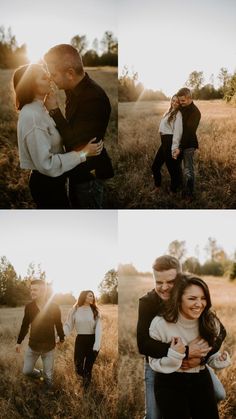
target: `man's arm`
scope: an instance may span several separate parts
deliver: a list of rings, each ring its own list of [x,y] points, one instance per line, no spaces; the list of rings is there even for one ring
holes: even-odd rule
[[[197,109],[196,108],[192,114],[191,114],[186,122],[186,127],[185,125],[186,130],[185,132],[186,136],[191,136],[195,135],[201,118],[201,114],[199,110]]]
[[[226,331],[222,323],[220,321],[220,329],[219,334],[216,339],[212,347],[212,349],[208,353],[202,360],[203,363],[206,363],[209,358],[214,354],[218,352],[226,336]]]
[[[18,346],[20,344],[21,344],[28,332],[30,323],[30,318],[29,307],[26,306],[25,309],[24,316],[23,318],[21,327],[20,331],[17,341]]]
[[[58,305],[55,305],[54,317],[54,321],[57,333],[59,337],[61,342],[65,341],[64,340],[65,335],[63,329],[61,318],[61,313],[60,309]]]
[[[143,300],[139,300],[139,310],[138,314],[137,333],[137,343],[139,351],[141,354],[155,358],[159,358],[166,357],[170,344],[165,343],[152,339],[149,335],[149,328],[152,320],[148,306],[148,302]]]

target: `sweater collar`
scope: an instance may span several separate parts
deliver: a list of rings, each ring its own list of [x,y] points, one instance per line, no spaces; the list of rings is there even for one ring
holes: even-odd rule
[[[179,312],[178,320],[178,324],[179,323],[186,328],[195,328],[199,323],[199,319],[188,319],[185,317]]]

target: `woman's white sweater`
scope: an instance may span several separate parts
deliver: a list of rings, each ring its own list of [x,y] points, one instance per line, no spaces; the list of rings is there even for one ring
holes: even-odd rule
[[[170,343],[172,337],[180,337],[182,340],[184,345],[188,345],[193,340],[199,336],[199,326],[198,319],[192,320],[186,319],[180,312],[178,320],[176,323],[169,323],[162,317],[156,316],[152,321],[149,329],[149,333],[152,338],[166,343]],[[149,357],[149,363],[152,369],[158,372],[164,373],[181,372],[198,372],[206,367],[202,365],[186,370],[181,370],[181,365],[185,355],[175,351],[171,348],[169,348],[167,356],[159,359]],[[224,368],[230,364],[228,353],[226,361],[219,361],[220,352],[217,352],[210,357],[207,364],[214,368]]]
[[[75,327],[77,334],[81,334],[90,335],[95,334],[95,341],[93,349],[99,352],[101,344],[102,330],[101,319],[100,315],[94,320],[94,315],[92,310],[90,306],[84,306],[86,305],[80,307],[71,309],[68,314],[67,319],[63,327],[65,335],[68,336],[72,331]]]
[[[67,153],[66,154],[62,143],[62,139],[57,129],[54,121],[49,115],[41,100],[34,100],[33,102],[24,106],[20,112],[17,128],[18,144],[19,149],[20,167],[24,169],[38,170],[42,174],[52,177],[57,177],[70,170],[86,160],[84,153],[72,151]]]
[[[169,114],[167,113],[162,117],[159,128],[159,132],[163,135],[173,135],[172,142],[172,152],[179,147],[183,132],[183,128],[182,115],[180,111],[178,111],[175,117],[169,122],[168,120]]]

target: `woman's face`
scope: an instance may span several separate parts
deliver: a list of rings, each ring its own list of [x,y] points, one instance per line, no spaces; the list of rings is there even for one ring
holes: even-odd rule
[[[203,290],[200,286],[196,285],[190,285],[190,286],[186,288],[183,294],[181,302],[180,311],[183,316],[188,319],[198,319],[204,310],[207,304],[206,298]]]
[[[179,100],[177,96],[174,96],[171,100],[171,104],[172,108],[177,109],[179,106]]]
[[[44,68],[39,66],[39,67],[37,70],[35,77],[35,92],[36,96],[40,96],[44,97],[45,95],[49,93],[50,89],[50,79],[48,74],[45,70]]]
[[[85,301],[85,305],[86,304],[88,305],[93,303],[94,301],[94,297],[92,292],[88,292],[90,293],[87,293]]]

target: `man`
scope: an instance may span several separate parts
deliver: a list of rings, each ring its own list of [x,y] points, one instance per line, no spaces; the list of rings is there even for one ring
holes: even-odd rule
[[[198,142],[196,132],[201,118],[201,114],[199,110],[193,102],[189,88],[181,88],[177,93],[178,98],[181,106],[180,110],[181,110],[183,121],[183,133],[182,138],[180,143],[180,147],[182,154],[184,166],[185,189],[184,194],[188,200],[192,200],[194,191],[194,153],[198,146]]]
[[[52,387],[53,381],[53,367],[54,359],[55,337],[55,327],[61,342],[64,342],[64,334],[61,319],[61,315],[59,307],[46,299],[46,285],[44,281],[40,280],[33,280],[31,283],[31,292],[32,302],[26,305],[24,316],[17,342],[16,348],[16,352],[20,354],[21,344],[27,333],[30,325],[29,345],[26,351],[24,361],[23,374],[36,378],[41,378],[41,371],[34,368],[37,360],[41,356],[43,364],[43,377],[48,388]]]
[[[151,321],[154,317],[163,315],[165,307],[165,303],[169,300],[171,291],[176,280],[178,280],[178,275],[181,271],[180,262],[175,258],[168,255],[164,255],[155,260],[153,266],[153,274],[155,282],[155,288],[139,299],[139,308],[137,330],[137,341],[139,352],[145,356],[145,383],[146,419],[161,419],[161,415],[158,407],[156,403],[154,388],[156,374],[149,365],[148,360],[148,356],[155,358],[161,358],[167,355],[170,344],[160,342],[153,339],[149,336],[149,329]],[[207,342],[200,338],[193,340],[186,348],[186,358],[183,362],[181,368],[187,369],[198,365],[203,361],[203,357],[208,357],[219,349],[225,336],[225,331],[222,325],[222,332],[221,337],[218,342],[214,345],[214,348],[210,348]]]
[[[109,120],[111,109],[109,100],[103,89],[85,73],[80,55],[76,49],[70,45],[65,44],[61,44],[52,48],[45,54],[44,58],[52,79],[59,89],[65,90],[66,96],[66,100],[65,119],[60,109],[55,94],[50,94],[45,103],[50,115],[54,119],[57,128],[62,136],[66,151],[76,150],[80,149],[94,137],[98,141],[103,140]],[[111,161],[104,147],[99,156],[91,157],[71,171],[69,177],[69,192],[72,208],[95,209],[102,208],[103,196],[103,180],[110,178],[114,175]]]

